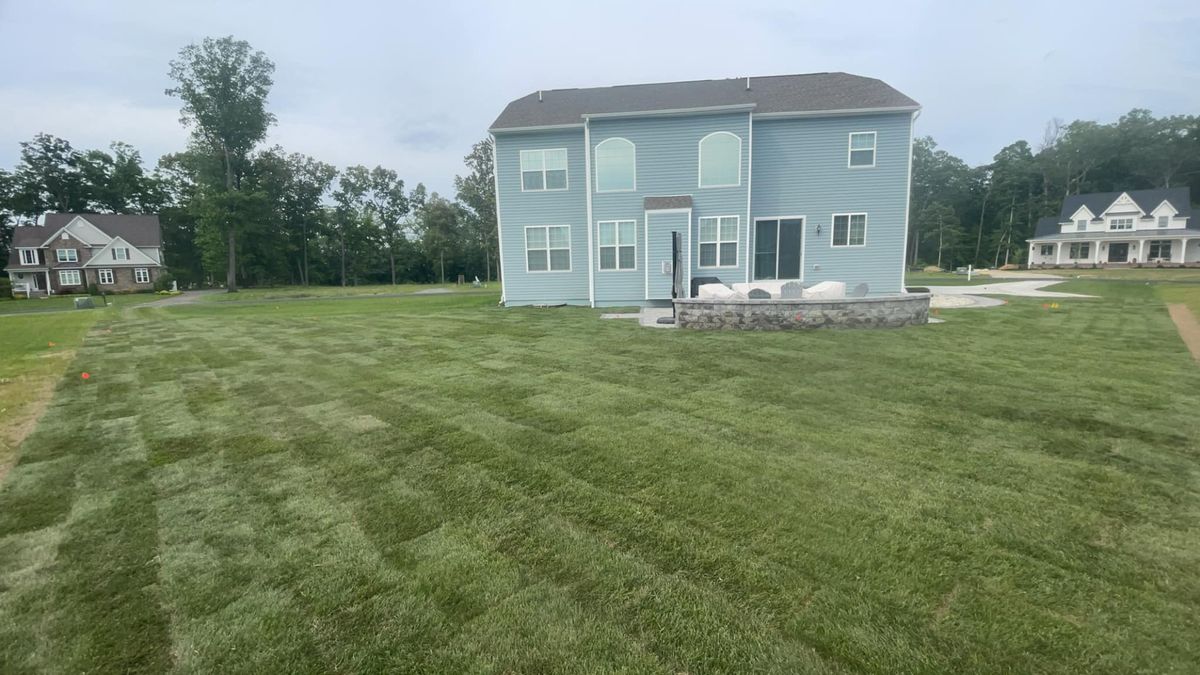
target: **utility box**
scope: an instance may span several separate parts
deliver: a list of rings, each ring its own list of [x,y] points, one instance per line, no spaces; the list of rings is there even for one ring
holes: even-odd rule
[[[74,305],[75,309],[90,309],[95,307],[92,297],[80,297],[74,299]]]

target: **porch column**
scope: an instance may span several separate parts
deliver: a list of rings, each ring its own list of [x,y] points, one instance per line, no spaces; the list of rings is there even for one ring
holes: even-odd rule
[[[1188,239],[1180,239],[1181,246],[1180,249],[1180,257],[1179,264],[1184,264],[1186,260],[1186,250]],[[1174,257],[1172,255],[1172,260]]]
[[[50,273],[48,269],[45,273],[46,277],[46,294],[48,298],[51,294]]]
[[[1055,265],[1061,264],[1061,255],[1062,241],[1056,242],[1055,247],[1056,245],[1055,252]]]
[[[1096,265],[1100,263],[1100,250],[1101,242],[1102,241],[1098,240],[1093,243],[1094,248],[1094,252],[1093,261]]]
[[[1144,264],[1146,260],[1145,251],[1145,239],[1139,239],[1138,244],[1138,248],[1137,259],[1138,263]]]

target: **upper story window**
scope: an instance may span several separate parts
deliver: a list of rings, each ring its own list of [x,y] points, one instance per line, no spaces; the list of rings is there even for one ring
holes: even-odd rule
[[[527,266],[528,272],[544,272],[571,271],[570,239],[570,226],[527,226],[525,230]]]
[[[1087,228],[1087,219],[1077,219],[1076,222],[1076,229],[1079,231],[1085,231]]]
[[[699,188],[740,186],[741,148],[741,139],[733,133],[721,131],[709,134],[699,142]]]
[[[855,132],[849,134],[848,166],[854,168],[867,168],[875,166],[876,144],[876,132]]]
[[[523,191],[543,191],[566,190],[568,186],[567,165],[567,149],[524,150],[520,151],[520,160]]]
[[[1157,217],[1157,224],[1159,228],[1165,228],[1169,226],[1170,217],[1165,215]]]
[[[1109,230],[1130,230],[1134,229],[1134,219],[1131,217],[1123,217],[1121,218],[1111,218],[1109,221]]]
[[[30,248],[21,248],[20,251],[20,259],[22,265],[34,265],[38,264],[37,250]]]
[[[629,191],[636,189],[636,149],[633,143],[623,138],[609,138],[596,145],[596,192]]]
[[[599,270],[636,270],[636,221],[631,220],[623,221],[602,221],[598,223],[599,255]]]
[[[699,267],[735,267],[738,263],[738,237],[740,216],[721,216],[719,217],[703,217],[699,219]]]
[[[129,249],[124,247],[117,247],[112,249],[112,256],[113,260],[120,261],[124,261],[129,259]]]
[[[851,214],[835,214],[833,218],[832,239],[832,246],[838,247],[845,246],[864,246],[867,217],[867,213],[855,213]]]
[[[78,260],[77,250],[73,248],[68,249],[56,249],[56,257],[58,262],[77,262]]]

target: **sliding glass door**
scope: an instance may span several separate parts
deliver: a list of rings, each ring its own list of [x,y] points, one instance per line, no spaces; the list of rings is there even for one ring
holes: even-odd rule
[[[801,218],[755,220],[755,238],[753,279],[758,280],[797,280],[801,278],[801,251],[804,220]]]

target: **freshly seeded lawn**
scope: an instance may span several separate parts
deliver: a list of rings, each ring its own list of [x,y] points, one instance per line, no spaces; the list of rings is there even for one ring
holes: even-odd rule
[[[1200,494],[1197,447],[1200,377],[1152,286],[1074,282],[1070,290],[1120,289],[1103,300],[1063,300],[1056,311],[1020,298],[998,309],[943,311],[944,324],[902,330],[761,334],[649,330],[584,309],[501,309],[491,295],[130,308],[91,331],[69,371],[89,370],[90,383],[68,377],[0,490],[0,671],[364,672],[1193,672],[1200,661]]]
[[[452,284],[380,284],[353,286],[291,286],[242,289],[235,293],[221,292],[203,295],[202,300],[206,302],[236,302],[254,300],[273,300],[318,299],[346,296],[362,296],[391,295],[441,289],[453,291],[475,290],[471,285],[459,286]],[[491,284],[498,290],[499,284]]]

